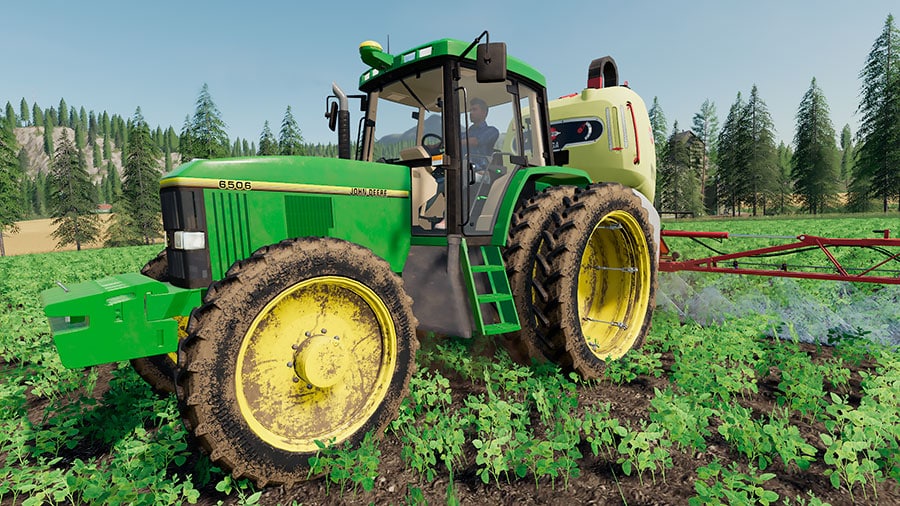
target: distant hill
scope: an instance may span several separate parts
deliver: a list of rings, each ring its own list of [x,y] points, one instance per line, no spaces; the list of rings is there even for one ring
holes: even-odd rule
[[[44,127],[31,126],[15,128],[14,131],[20,151],[24,149],[28,157],[27,175],[33,179],[38,172],[46,174],[49,170],[50,158],[44,151]],[[90,143],[83,151],[88,171],[95,183],[99,183],[106,171],[108,160],[102,160],[98,163],[99,167],[95,167],[94,160],[94,151]],[[74,138],[74,129],[67,127],[58,126],[53,129],[54,146],[58,146],[65,134],[70,140]],[[116,146],[111,140],[110,159],[120,174],[123,172],[122,150]],[[180,161],[179,153],[172,153],[172,165],[176,166]],[[102,154],[104,145],[103,137],[98,137],[95,141],[99,146]],[[161,156],[159,165],[161,172],[165,166],[165,159]]]

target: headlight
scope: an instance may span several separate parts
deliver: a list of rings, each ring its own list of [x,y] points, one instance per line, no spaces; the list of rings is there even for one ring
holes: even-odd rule
[[[205,232],[197,232],[175,231],[174,234],[174,243],[173,247],[176,249],[189,250],[200,250],[206,248],[205,239]]]

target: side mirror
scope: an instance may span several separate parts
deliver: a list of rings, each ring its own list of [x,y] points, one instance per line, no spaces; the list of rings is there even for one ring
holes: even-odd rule
[[[338,117],[338,105],[337,101],[332,101],[330,104],[330,109],[325,115],[328,120],[328,126],[331,131],[335,131]]]
[[[476,78],[479,83],[489,83],[504,82],[507,77],[507,55],[506,44],[502,42],[495,43],[486,43],[477,45],[476,64]]]

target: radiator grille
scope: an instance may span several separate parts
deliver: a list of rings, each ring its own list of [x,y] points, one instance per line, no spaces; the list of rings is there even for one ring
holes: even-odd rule
[[[216,279],[221,279],[226,271],[234,262],[249,257],[252,252],[250,239],[249,220],[247,209],[247,194],[234,192],[212,192],[212,216],[210,221],[212,225],[209,236],[210,240],[215,242],[214,247],[218,254],[212,256],[214,275]]]

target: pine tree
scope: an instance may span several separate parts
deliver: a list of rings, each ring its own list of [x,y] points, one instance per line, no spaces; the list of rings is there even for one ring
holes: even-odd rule
[[[7,100],[5,111],[6,116],[5,120],[7,128],[11,131],[15,128],[21,126],[17,117],[16,116],[15,111],[11,103]]]
[[[767,201],[778,191],[775,186],[776,176],[776,147],[774,141],[774,125],[764,102],[759,96],[757,87],[754,83],[751,94],[745,107],[744,116],[748,124],[750,139],[747,172],[749,186],[748,191],[745,195],[745,201],[752,202],[752,214],[756,216],[761,205],[764,214]]]
[[[34,183],[32,179],[28,177],[27,173],[23,168],[21,161],[24,153],[27,160],[27,154],[23,147],[19,152],[19,171],[20,179],[19,206],[22,218],[23,219],[30,219],[34,217],[34,213],[32,211],[32,198],[34,191]]]
[[[783,143],[785,142],[780,142],[776,150],[777,162],[776,162],[778,177],[778,191],[775,202],[778,207],[778,214],[785,214],[786,207],[788,198],[792,195],[793,180],[791,176],[792,168],[792,161],[793,154],[790,148]]]
[[[54,129],[52,120],[49,115],[45,115],[43,128],[44,148],[45,153],[52,159],[54,153],[53,130]]]
[[[74,243],[79,252],[83,244],[96,241],[100,233],[99,220],[94,212],[95,208],[94,196],[95,190],[82,159],[74,144],[64,132],[51,164],[51,171],[48,177],[51,190],[49,201],[49,210],[53,219],[52,223],[57,227],[51,235],[57,242],[58,248]]]
[[[57,111],[56,122],[56,126],[69,126],[68,109],[67,105],[64,99],[61,98],[59,105],[59,110]]]
[[[111,156],[111,141],[108,133],[104,134],[103,141],[103,160],[110,160]]]
[[[863,194],[862,199],[866,200],[869,195],[881,199],[883,212],[887,212],[890,199],[900,197],[900,30],[895,26],[893,15],[888,15],[882,32],[873,45],[864,67],[859,76],[862,82],[861,99],[857,112],[862,115],[857,144],[857,169],[852,186],[854,192]]]
[[[845,124],[842,130],[840,140],[841,158],[839,176],[841,183],[845,188],[849,185],[849,182],[854,171],[854,165],[855,151],[852,138],[852,133],[849,124]]]
[[[192,137],[191,123],[190,116],[186,116],[179,139],[180,152],[182,156],[182,161],[189,161],[193,158],[192,154],[194,149],[193,147],[194,141]]]
[[[710,212],[714,212],[716,207],[715,185],[709,184],[711,173],[714,169],[716,162],[719,125],[715,104],[707,99],[703,103],[699,112],[694,115],[692,131],[704,145],[705,152],[700,173],[700,186],[703,190],[705,207]]]
[[[281,127],[278,143],[279,154],[284,155],[303,155],[303,138],[298,125],[292,114],[290,106],[287,106]]]
[[[718,138],[718,165],[717,182],[719,203],[731,211],[732,216],[739,215],[743,197],[747,189],[746,171],[750,140],[749,129],[744,115],[746,106],[739,91],[735,101],[731,106]]]
[[[79,117],[77,111],[73,105],[70,109],[68,117],[68,124],[66,125],[74,130],[75,126],[79,121]]]
[[[17,154],[17,142],[12,129],[5,125],[0,127],[0,256],[5,256],[4,235],[6,231],[17,232],[16,221],[21,220],[23,216],[21,193],[21,183],[22,175]]]
[[[277,142],[269,126],[269,122],[265,120],[263,129],[260,138],[259,150],[257,154],[261,156],[269,156],[278,154],[278,147]]]
[[[199,158],[209,159],[227,157],[230,153],[231,144],[225,131],[226,126],[217,107],[213,101],[209,92],[208,85],[204,83],[196,103],[196,109],[189,128],[189,143],[180,147],[184,159]]]
[[[122,193],[122,181],[116,166],[111,160],[107,162],[106,171],[106,176],[109,182],[110,202],[111,203],[118,201],[121,197]]]
[[[253,151],[251,151],[250,145],[246,139],[243,139],[242,142],[242,149],[241,147],[242,156],[254,156],[252,155],[256,153]]]
[[[703,206],[700,182],[700,173],[705,152],[702,141],[691,131],[678,132],[678,124],[676,120],[672,133],[667,141],[666,158],[661,161],[658,176],[661,192],[658,196],[659,206],[664,212],[669,211],[677,213],[687,212],[697,216],[703,213]]]
[[[111,121],[108,114],[105,110],[101,115],[100,121],[101,133],[107,136],[111,136]]]
[[[34,102],[32,109],[32,126],[42,126],[44,123],[44,115],[42,110],[38,104]]]
[[[48,209],[47,199],[48,187],[49,187],[47,174],[40,171],[36,173],[34,179],[33,210],[37,216],[44,217],[48,216],[47,207]]]
[[[234,157],[239,157],[242,155],[241,151],[241,147],[240,138],[236,138],[232,146],[231,151],[231,156]]]
[[[837,182],[837,173],[835,165],[835,132],[829,116],[829,108],[822,92],[813,77],[809,88],[802,99],[797,114],[797,126],[794,138],[794,150],[791,175],[795,190],[803,202],[804,208],[812,214],[822,213],[835,197]]]
[[[654,96],[651,108],[648,112],[650,120],[657,158],[657,160],[663,160],[665,157],[665,151],[667,144],[667,132],[668,128],[666,118],[656,96]]]
[[[93,110],[89,112],[88,129],[88,142],[92,145],[96,145],[96,141],[99,136],[99,125],[95,114]]]
[[[52,106],[44,112],[45,118],[49,118],[50,123],[54,126],[58,126],[59,115],[56,109]]]
[[[99,168],[102,164],[102,154],[100,146],[98,143],[94,143],[93,146],[92,156],[93,160],[93,168]]]
[[[164,152],[165,160],[165,169],[164,169],[166,173],[171,172],[173,168],[172,161],[172,152],[170,146],[167,141]]]
[[[122,186],[122,198],[105,242],[105,246],[118,246],[134,244],[150,244],[161,235],[162,230],[158,190],[160,177],[159,166],[159,151],[139,107],[130,122],[129,141],[124,166],[124,176]]]
[[[30,110],[26,101],[24,97],[23,97],[20,103],[20,118],[22,126],[31,126]]]
[[[127,146],[127,128],[124,120],[119,115],[113,115],[111,120],[113,133],[112,136],[115,146],[124,152]]]
[[[179,150],[179,140],[178,135],[175,131],[173,127],[169,126],[166,132],[166,140],[167,144],[172,152],[175,152]]]
[[[161,151],[163,150],[165,146],[163,133],[161,127],[157,126],[153,133],[153,141],[157,148]]]
[[[75,142],[76,147],[80,150],[86,149],[87,141],[87,135],[86,131],[82,126],[80,122],[75,122],[74,130]]]

